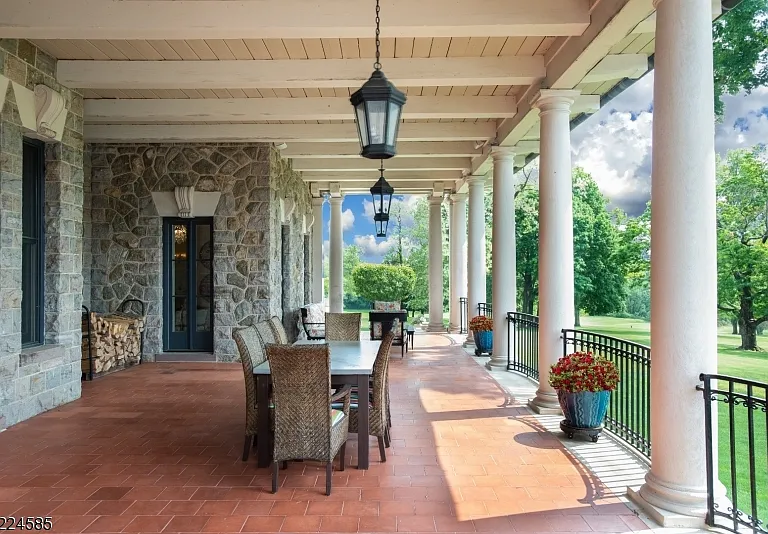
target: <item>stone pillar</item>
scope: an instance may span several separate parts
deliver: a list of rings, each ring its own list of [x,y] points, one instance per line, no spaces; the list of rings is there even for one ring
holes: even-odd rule
[[[653,364],[651,368],[651,432],[654,437],[652,464],[645,483],[634,497],[667,512],[649,510],[653,518],[665,526],[703,526],[707,500],[705,443],[703,438],[704,406],[701,394],[693,388],[699,381],[699,373],[717,373],[717,351],[716,199],[712,77],[713,73],[711,9],[709,0],[656,0],[657,18],[656,26],[657,52],[655,57],[652,192],[651,320]]]
[[[541,127],[540,132],[539,207],[539,386],[530,407],[539,413],[559,413],[559,405],[555,391],[548,385],[549,369],[562,355],[561,329],[574,327],[574,275],[573,210],[571,165],[570,130],[569,118],[571,105],[580,92],[575,90],[541,90],[532,104],[540,110]]]
[[[312,235],[312,260],[312,276],[311,303],[318,303],[322,302],[324,297],[323,278],[323,208],[324,198],[320,197],[318,198],[312,198],[312,212],[313,216]]]
[[[515,191],[514,174],[514,149],[509,147],[492,147],[491,152],[493,160],[493,214],[492,235],[492,298],[494,330],[493,335],[493,351],[490,361],[485,365],[489,368],[507,368],[508,334],[507,312],[516,311],[516,245],[514,195]]]
[[[442,243],[442,227],[441,210],[443,198],[442,194],[438,196],[429,197],[429,322],[427,332],[446,332],[443,323],[443,266]]]
[[[482,176],[472,176],[468,179],[469,193],[468,226],[468,250],[467,254],[468,266],[468,320],[477,315],[478,304],[486,301],[486,254],[485,231],[485,215],[484,192],[486,177]],[[466,344],[473,345],[475,340],[469,331]]]
[[[461,312],[462,305],[459,299],[467,297],[467,278],[466,274],[467,262],[466,236],[467,228],[466,214],[467,206],[467,193],[456,193],[451,195],[450,206],[450,232],[449,236],[450,246],[450,271],[449,290],[450,298],[449,302],[450,318],[449,332],[458,333],[461,329]]]
[[[342,209],[343,195],[330,197],[331,212],[330,221],[330,250],[329,275],[330,279],[329,288],[329,311],[332,313],[341,313],[343,310],[343,241],[342,218]]]

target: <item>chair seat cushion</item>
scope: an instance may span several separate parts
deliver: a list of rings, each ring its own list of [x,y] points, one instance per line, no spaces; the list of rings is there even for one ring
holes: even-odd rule
[[[335,402],[331,411],[331,428],[338,424],[344,419],[345,415],[341,408],[343,407],[339,403],[338,409]]]

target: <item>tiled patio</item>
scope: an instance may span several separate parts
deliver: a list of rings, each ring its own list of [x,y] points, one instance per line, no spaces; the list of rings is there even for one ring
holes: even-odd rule
[[[393,419],[392,442],[386,463],[380,463],[373,438],[371,470],[335,472],[333,495],[324,496],[324,471],[314,463],[293,463],[281,475],[282,486],[276,496],[269,493],[269,472],[255,468],[255,453],[246,464],[241,461],[244,393],[241,366],[221,364],[148,364],[83,385],[83,399],[20,424],[0,434],[0,516],[51,516],[54,532],[405,532],[624,532],[649,528],[575,461],[554,436],[546,432],[520,403],[507,395],[466,353],[446,336],[421,336],[416,338],[416,349],[403,360],[395,350],[390,368]]]

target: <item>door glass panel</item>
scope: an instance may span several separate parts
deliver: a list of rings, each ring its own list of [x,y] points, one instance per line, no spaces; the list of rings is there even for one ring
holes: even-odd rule
[[[196,303],[196,331],[201,332],[207,332],[211,331],[212,305],[212,253],[211,226],[208,224],[198,224],[196,227],[196,241],[197,257],[195,273]]]
[[[174,305],[174,313],[173,324],[174,332],[183,332],[187,330],[187,297],[173,297]]]
[[[187,260],[177,260],[173,262],[172,277],[172,291],[173,296],[187,296],[188,292],[188,275]]]

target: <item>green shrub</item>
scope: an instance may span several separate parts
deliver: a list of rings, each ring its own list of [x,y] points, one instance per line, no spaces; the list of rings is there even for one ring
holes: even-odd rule
[[[407,301],[413,292],[416,276],[414,271],[410,267],[401,265],[367,264],[363,263],[354,268],[352,276],[356,291],[359,296],[369,301]]]

